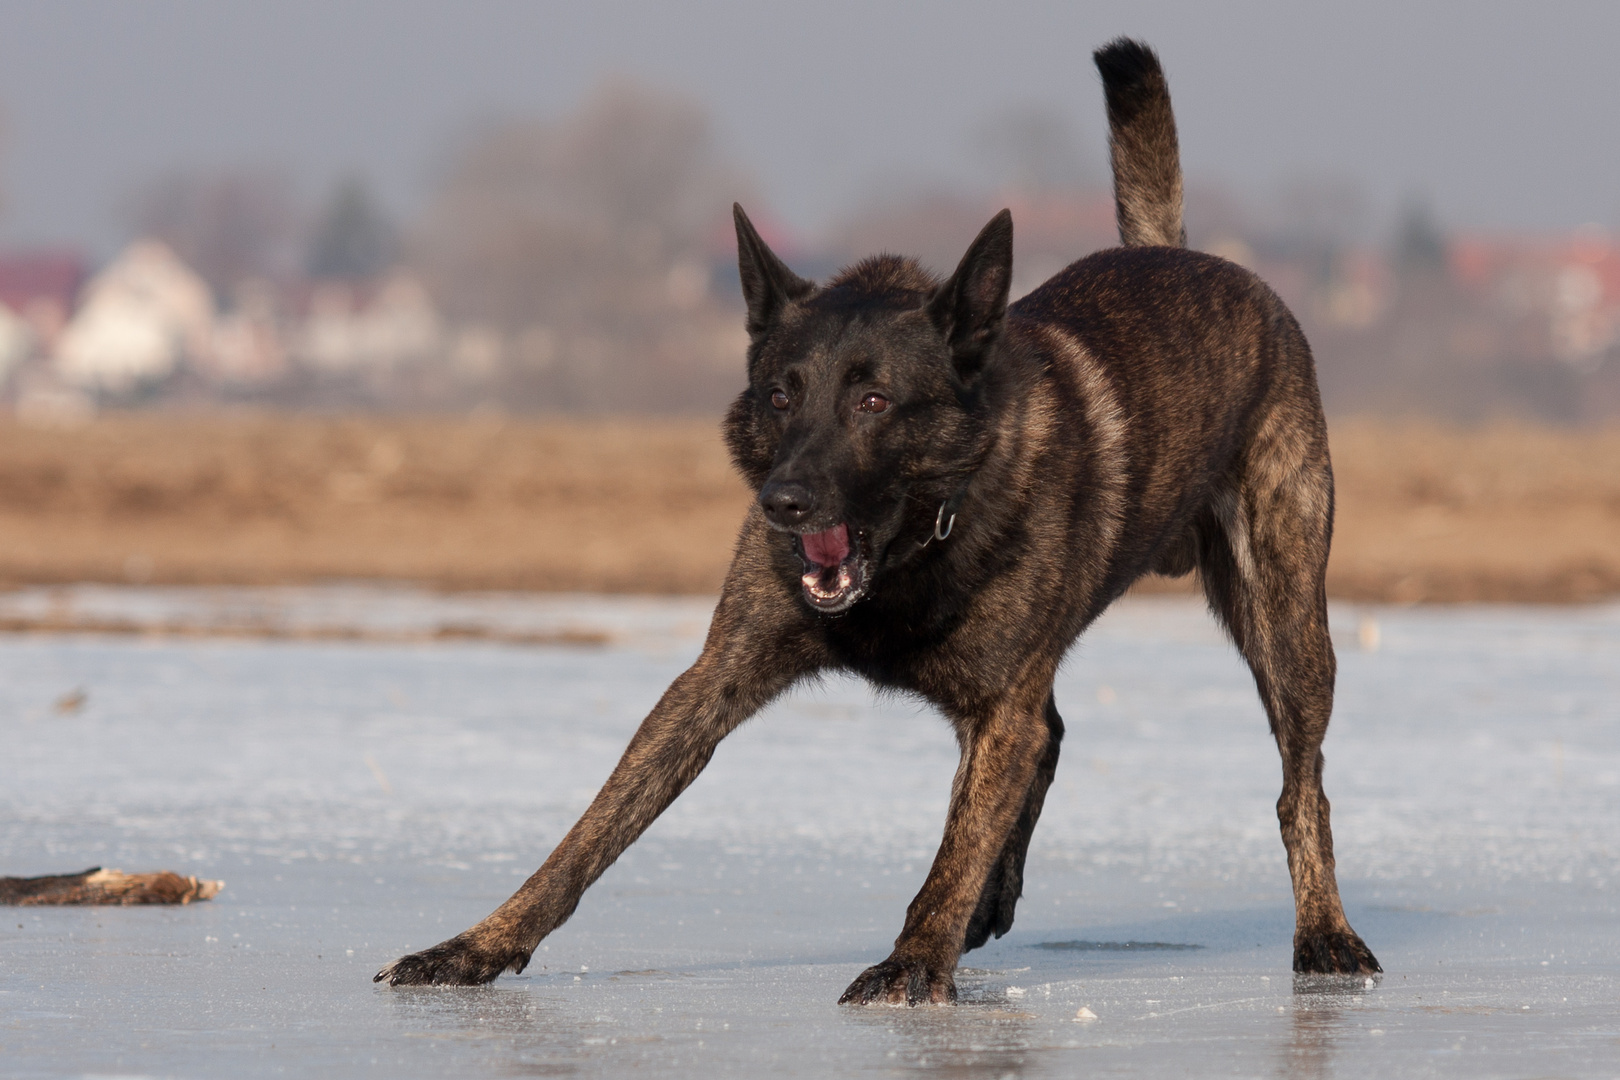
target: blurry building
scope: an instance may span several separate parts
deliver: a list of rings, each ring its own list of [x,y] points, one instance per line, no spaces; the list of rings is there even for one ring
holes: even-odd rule
[[[199,360],[198,373],[208,380],[229,389],[263,386],[277,382],[288,374],[289,363],[284,342],[281,290],[264,279],[247,279],[234,288],[230,306],[216,318],[211,347]]]
[[[1304,268],[1294,268],[1305,282],[1304,297],[1283,293],[1303,322],[1314,349],[1329,411],[1425,415],[1468,421],[1509,416],[1555,422],[1599,422],[1620,417],[1620,245],[1597,230],[1541,237],[1470,234],[1447,238],[1405,228],[1388,258],[1354,254],[1338,259],[1336,272],[1312,285]]]
[[[212,295],[206,283],[161,242],[145,240],[136,242],[88,282],[78,309],[61,335],[55,351],[55,369],[67,383],[89,390],[120,394],[161,381],[188,364],[206,368],[211,358],[215,315]]]
[[[8,311],[13,325],[11,340],[15,343],[18,330],[25,330],[31,347],[47,354],[53,349],[71,314],[85,275],[84,261],[77,253],[62,251],[41,251],[0,255],[0,307]]]
[[[376,280],[322,281],[309,286],[299,320],[288,327],[293,360],[312,372],[328,375],[387,375],[390,371],[434,361],[446,351],[446,338],[440,315],[422,282],[407,271],[396,271]]]
[[[1539,359],[1553,360],[1579,372],[1594,373],[1620,356],[1620,244],[1599,229],[1563,236],[1532,238],[1463,236],[1450,248],[1451,270],[1460,285],[1483,296],[1511,319],[1529,322],[1529,344]]]

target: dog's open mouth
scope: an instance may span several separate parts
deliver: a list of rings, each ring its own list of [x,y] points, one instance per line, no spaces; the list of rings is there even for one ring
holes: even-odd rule
[[[853,537],[846,523],[842,523],[821,532],[800,534],[798,538],[799,551],[805,568],[801,581],[807,601],[819,611],[834,613],[845,610],[862,596],[866,587],[866,561],[861,550],[861,538],[858,531]]]

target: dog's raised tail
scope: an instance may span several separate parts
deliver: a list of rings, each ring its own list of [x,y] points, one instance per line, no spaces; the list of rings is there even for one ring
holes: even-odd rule
[[[1122,243],[1128,246],[1184,246],[1186,241],[1182,215],[1183,189],[1176,129],[1166,80],[1156,53],[1143,43],[1122,36],[1095,51],[1094,60],[1103,80],[1110,131],[1110,144],[1118,226]]]

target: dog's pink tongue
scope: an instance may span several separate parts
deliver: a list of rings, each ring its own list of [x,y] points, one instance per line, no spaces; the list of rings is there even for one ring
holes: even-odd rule
[[[847,525],[842,523],[832,528],[815,534],[804,534],[801,538],[806,558],[810,561],[822,567],[831,567],[839,565],[849,553],[850,549]]]

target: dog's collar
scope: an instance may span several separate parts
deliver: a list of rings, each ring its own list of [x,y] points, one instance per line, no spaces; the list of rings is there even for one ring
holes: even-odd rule
[[[946,541],[952,533],[960,504],[965,493],[965,489],[942,501],[937,512],[933,530],[930,536],[918,546],[925,547],[934,540]]]

